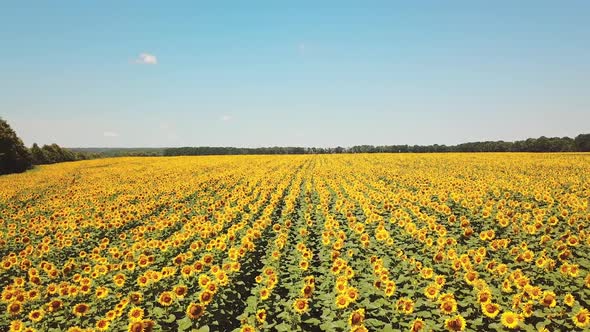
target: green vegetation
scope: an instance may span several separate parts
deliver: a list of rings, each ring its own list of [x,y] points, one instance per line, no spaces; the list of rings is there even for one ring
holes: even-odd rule
[[[581,134],[574,139],[567,137],[560,138],[556,137],[548,138],[544,136],[515,142],[495,141],[473,142],[449,146],[445,145],[391,145],[383,146],[363,145],[346,148],[340,147],[328,148],[279,147],[253,148],[218,147],[192,147],[170,148],[164,149],[163,155],[168,156],[191,155],[235,155],[258,154],[321,154],[344,153],[421,153],[444,152],[586,152],[590,151],[590,134]]]
[[[17,173],[23,172],[32,167],[32,156],[21,140],[7,122],[0,118],[0,174]]]

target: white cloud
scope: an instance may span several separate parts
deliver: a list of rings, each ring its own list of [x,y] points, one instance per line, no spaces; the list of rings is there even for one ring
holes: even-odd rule
[[[303,55],[304,53],[305,55],[306,47],[305,43],[301,42],[298,46],[299,53]]]
[[[223,121],[227,121],[225,122],[232,120],[232,116],[228,115],[224,115],[220,118]]]
[[[119,135],[118,133],[112,132],[106,131],[108,132],[103,132],[103,136],[106,137],[118,137]]]
[[[137,59],[136,58],[135,63],[140,64],[152,65],[156,65],[157,63],[157,57],[154,55],[146,53],[141,53]]]

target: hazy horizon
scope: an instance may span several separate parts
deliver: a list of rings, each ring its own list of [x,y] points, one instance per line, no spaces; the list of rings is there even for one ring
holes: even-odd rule
[[[360,6],[351,2],[245,3],[164,3],[104,1],[92,4],[70,1],[34,4],[6,3],[0,7],[0,48],[0,113],[27,145],[56,143],[65,147],[161,147],[206,146],[258,147],[281,146],[324,147],[364,145],[449,145],[477,141],[511,141],[540,137],[571,137],[590,132],[590,3],[585,1],[501,1],[490,3],[466,1],[410,3],[381,0]]]

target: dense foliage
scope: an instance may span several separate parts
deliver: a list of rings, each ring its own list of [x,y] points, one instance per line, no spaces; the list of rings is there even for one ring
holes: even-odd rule
[[[258,155],[267,154],[271,155],[278,154],[321,154],[344,153],[420,153],[443,152],[586,152],[590,151],[590,134],[581,134],[574,139],[567,137],[561,138],[557,137],[549,138],[543,136],[537,139],[531,138],[521,141],[510,142],[498,141],[472,142],[450,146],[434,144],[435,145],[391,145],[383,146],[363,145],[346,148],[341,147],[329,148],[279,147],[251,148],[219,147],[193,147],[167,148],[163,150],[163,155],[168,156],[193,155]]]
[[[32,168],[32,158],[30,153],[21,140],[7,122],[0,117],[0,175],[3,174],[24,172],[28,169]]]
[[[590,154],[405,154],[178,157],[102,159],[51,165],[32,172],[0,177],[0,325],[14,331],[222,331],[461,331],[587,331],[590,327],[590,228]]]
[[[56,144],[44,145],[41,149],[35,142],[30,150],[33,157],[33,162],[35,165],[50,164],[68,161],[72,161],[90,159],[98,156],[85,153],[72,151],[69,149],[65,149]]]
[[[93,158],[97,158],[99,155],[81,152],[76,152],[63,148],[56,144],[46,145],[40,148],[36,143],[29,149],[24,145],[22,141],[6,121],[0,118],[0,174],[19,173],[31,169],[34,165],[51,164],[60,162],[81,160]]]

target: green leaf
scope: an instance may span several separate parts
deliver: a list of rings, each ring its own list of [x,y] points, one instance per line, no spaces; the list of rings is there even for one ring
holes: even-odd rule
[[[304,321],[304,323],[305,323],[316,326],[320,325],[321,321],[319,319],[315,318],[311,318]]]
[[[385,323],[379,320],[372,318],[365,320],[365,325],[368,327],[370,327],[373,328],[368,330],[373,330],[377,328],[382,327]]]
[[[165,314],[165,310],[159,307],[156,307],[152,309],[152,313],[155,317],[160,318],[164,316]]]
[[[185,331],[191,328],[192,326],[192,321],[187,317],[177,321],[178,327],[178,331]]]
[[[287,324],[283,322],[283,323],[280,324],[275,326],[275,329],[278,331],[290,331],[291,329],[291,327]]]

